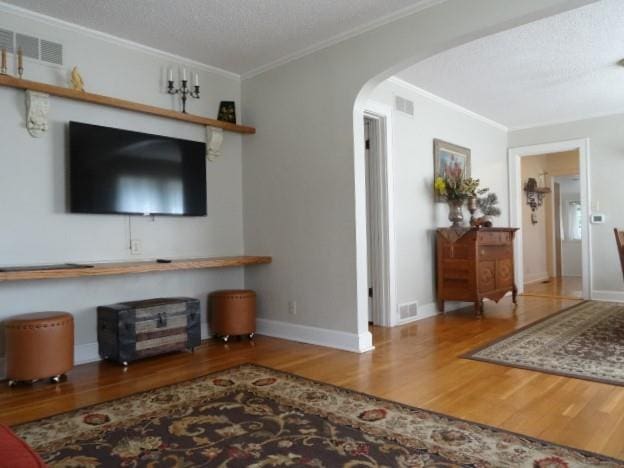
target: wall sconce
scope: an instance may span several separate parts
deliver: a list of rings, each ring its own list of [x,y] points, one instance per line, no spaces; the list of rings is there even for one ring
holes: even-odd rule
[[[533,178],[529,178],[526,183],[524,189],[526,196],[526,204],[530,207],[532,212],[531,216],[531,220],[533,224],[537,224],[538,220],[535,212],[538,208],[542,206],[544,198],[546,194],[550,193],[550,188],[546,187],[539,187],[537,181]]]

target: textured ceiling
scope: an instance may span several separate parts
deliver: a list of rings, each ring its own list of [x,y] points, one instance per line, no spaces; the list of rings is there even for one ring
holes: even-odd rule
[[[431,2],[427,0],[186,0],[144,0],[140,1],[116,0],[5,0],[7,3],[146,45],[232,72],[243,75],[282,59],[302,52],[323,42],[373,23],[411,12]]]
[[[601,0],[603,1],[484,38],[432,57],[398,74],[399,78],[511,128],[527,127],[545,123],[577,120],[593,116],[624,112],[624,68],[615,64],[624,57],[624,0]]]

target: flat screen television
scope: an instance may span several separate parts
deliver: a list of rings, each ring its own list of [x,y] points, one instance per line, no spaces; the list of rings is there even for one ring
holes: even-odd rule
[[[206,216],[206,183],[205,144],[196,142],[70,121],[69,128],[70,145],[69,158],[69,172],[70,212],[77,213]]]

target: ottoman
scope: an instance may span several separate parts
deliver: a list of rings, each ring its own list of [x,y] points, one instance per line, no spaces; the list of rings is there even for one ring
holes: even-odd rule
[[[210,326],[212,331],[218,336],[222,337],[223,341],[227,342],[230,336],[243,335],[248,335],[250,339],[253,339],[256,329],[256,292],[249,290],[225,290],[212,292],[209,296]]]
[[[39,379],[50,377],[54,382],[59,382],[62,376],[73,367],[74,359],[74,329],[73,316],[65,312],[40,312],[15,316],[5,321],[6,369],[9,386],[13,386],[19,381],[35,381]]]

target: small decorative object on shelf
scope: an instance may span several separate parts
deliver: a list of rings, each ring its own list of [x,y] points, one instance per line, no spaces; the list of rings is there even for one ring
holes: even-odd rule
[[[71,72],[70,81],[71,87],[76,90],[84,92],[85,91],[84,86],[84,82],[81,75],[76,66],[74,66]]]
[[[1,52],[0,65],[0,74],[5,75],[8,73],[7,60],[7,50],[6,48],[2,48]]]
[[[219,106],[219,110],[217,120],[223,121],[231,123],[236,124],[236,120],[235,103],[234,101],[221,101]]]
[[[18,75],[20,79],[21,77],[22,79],[24,70],[23,63],[23,52],[21,48],[18,48]]]
[[[180,88],[174,88],[173,70],[170,68],[168,71],[168,85],[167,92],[172,95],[179,94],[182,102],[182,113],[186,113],[186,102],[189,96],[196,99],[200,99],[199,73],[193,73],[194,76],[193,81],[194,81],[192,89],[189,87],[186,67],[182,69],[182,76]]]
[[[550,193],[550,188],[543,186],[541,188],[535,178],[528,178],[527,182],[525,185],[524,190],[527,198],[526,203],[530,207],[532,212],[531,217],[532,224],[537,224],[538,220],[535,211],[543,204],[543,200],[546,194]],[[543,182],[545,174],[540,174],[540,178]]]

